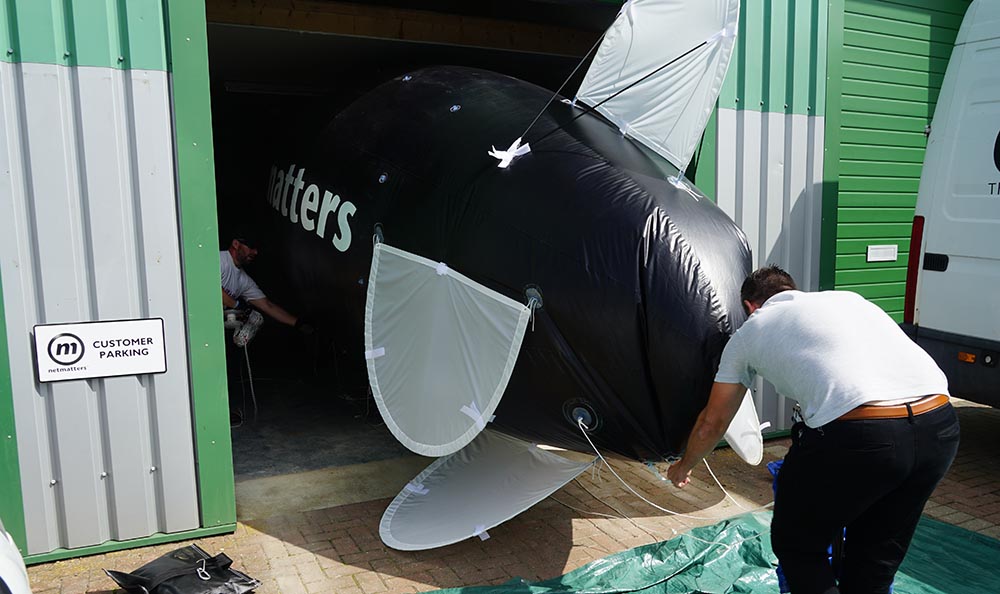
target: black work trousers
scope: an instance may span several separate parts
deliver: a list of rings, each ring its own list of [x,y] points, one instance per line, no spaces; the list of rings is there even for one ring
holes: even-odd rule
[[[814,430],[799,422],[792,429],[793,443],[778,474],[771,536],[773,549],[783,569],[792,594],[886,594],[905,555],[926,502],[956,456],[959,440],[959,424],[951,404],[910,418],[835,421]],[[845,531],[844,555],[839,582],[828,559],[828,546]]]

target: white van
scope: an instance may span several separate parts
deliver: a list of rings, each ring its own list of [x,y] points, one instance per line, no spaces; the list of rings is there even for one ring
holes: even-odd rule
[[[921,178],[910,245],[903,328],[936,360],[948,377],[952,395],[1000,407],[1000,190],[1000,0],[976,0],[969,8],[962,25],[946,73],[932,124]]]

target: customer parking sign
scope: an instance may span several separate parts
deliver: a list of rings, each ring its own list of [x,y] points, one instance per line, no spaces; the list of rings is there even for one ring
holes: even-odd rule
[[[166,371],[166,362],[163,320],[159,318],[148,319],[88,322],[63,324],[38,325],[33,328],[38,377],[40,383],[59,381],[105,377],[162,373]]]

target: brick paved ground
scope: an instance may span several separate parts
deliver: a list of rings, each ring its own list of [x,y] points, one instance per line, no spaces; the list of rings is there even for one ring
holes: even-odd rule
[[[222,549],[235,560],[235,566],[264,582],[259,592],[270,594],[293,594],[329,592],[348,594],[406,593],[458,586],[500,583],[519,576],[532,581],[560,575],[591,561],[628,548],[668,538],[691,527],[710,523],[742,511],[722,495],[702,465],[689,488],[680,491],[664,484],[640,464],[612,460],[612,465],[630,484],[660,506],[701,519],[672,516],[649,507],[619,485],[606,469],[599,475],[587,473],[535,507],[491,531],[489,541],[474,539],[433,551],[402,553],[385,548],[378,539],[378,521],[389,500],[385,499],[240,523],[235,534],[198,540],[199,545],[213,554]],[[1000,539],[1000,415],[999,410],[959,402],[963,436],[958,459],[928,505],[926,514]],[[130,570],[180,545],[172,544],[38,565],[28,569],[34,594],[106,593],[115,587],[100,568]],[[710,456],[712,467],[732,495],[745,508],[771,502],[770,478],[764,467],[748,467],[726,449]],[[787,450],[787,438],[767,442],[765,461],[782,457]],[[632,520],[598,515],[629,516]]]

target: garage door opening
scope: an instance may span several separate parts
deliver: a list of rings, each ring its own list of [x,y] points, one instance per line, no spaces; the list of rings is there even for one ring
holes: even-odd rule
[[[311,321],[319,322],[309,335],[267,318],[244,349],[233,345],[233,330],[227,330],[227,360],[238,517],[246,520],[260,513],[294,511],[290,506],[320,507],[392,496],[431,460],[414,455],[397,442],[383,423],[369,389],[364,354],[363,321],[351,312],[342,294],[304,295],[290,291],[288,254],[282,254],[270,227],[274,214],[266,200],[271,168],[281,151],[297,143],[308,143],[340,110],[382,82],[428,65],[449,64],[497,71],[555,90],[577,66],[580,57],[307,32],[210,22],[208,32],[220,242],[221,251],[238,235],[252,234],[260,254],[246,269],[270,300],[296,315],[309,309]],[[259,495],[280,484],[283,491],[314,491],[318,501],[275,501]],[[366,468],[379,477],[370,483],[361,478]],[[572,80],[564,94],[571,94],[580,80]],[[315,313],[316,301],[323,302],[320,316]],[[359,232],[356,241],[367,240],[366,232]]]

